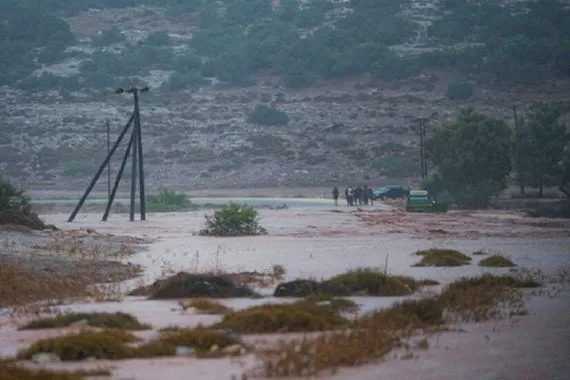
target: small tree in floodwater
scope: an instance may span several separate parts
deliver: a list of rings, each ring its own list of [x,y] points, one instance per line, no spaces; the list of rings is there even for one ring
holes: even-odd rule
[[[247,236],[267,234],[267,230],[259,225],[259,213],[251,206],[231,203],[218,210],[211,216],[206,215],[205,227],[199,231],[199,234],[205,236],[220,236],[224,237],[231,236]]]

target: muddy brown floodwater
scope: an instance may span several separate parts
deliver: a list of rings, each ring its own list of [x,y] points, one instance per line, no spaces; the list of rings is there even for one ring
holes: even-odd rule
[[[411,266],[418,260],[411,254],[417,250],[437,247],[458,249],[467,253],[481,250],[504,253],[520,267],[538,269],[551,275],[570,268],[570,221],[548,219],[530,219],[514,213],[492,212],[452,212],[445,214],[414,214],[370,208],[362,211],[340,206],[306,209],[260,210],[261,223],[270,233],[264,236],[233,238],[221,238],[198,236],[206,211],[182,213],[149,214],[146,222],[129,222],[126,214],[113,214],[106,223],[100,222],[100,214],[79,214],[74,224],[66,224],[67,214],[44,215],[46,220],[62,228],[89,228],[104,233],[149,239],[146,251],[133,254],[126,260],[145,269],[141,279],[127,281],[122,284],[125,291],[160,278],[166,273],[180,270],[199,271],[220,270],[229,272],[244,271],[266,271],[278,263],[286,269],[285,281],[302,277],[324,278],[358,267],[385,267],[391,273],[438,280],[444,285],[462,276],[471,276],[486,272],[507,274],[509,269],[479,267],[475,258],[472,265],[450,268],[420,268]],[[383,362],[357,368],[345,369],[334,375],[325,374],[322,378],[372,380],[383,378],[410,380],[500,379],[505,380],[566,379],[570,369],[568,337],[570,339],[570,293],[566,283],[549,285],[558,290],[540,296],[527,294],[528,315],[498,323],[462,324],[460,329],[433,337],[428,350],[416,352],[413,358],[404,361],[396,352]],[[178,379],[190,376],[194,379],[229,379],[242,374],[256,365],[255,357],[249,355],[239,359],[199,360],[188,358],[124,361],[112,362],[113,379]],[[170,324],[194,325],[215,322],[215,317],[176,311],[176,301],[148,301],[128,297],[123,302],[71,305],[66,307],[72,310],[101,310],[130,312],[157,329]],[[0,331],[4,354],[12,353],[43,333],[21,332],[14,327],[5,326]],[[365,311],[388,306],[397,299],[391,298],[356,298]],[[225,305],[238,309],[262,302],[279,302],[269,298],[258,300],[224,300]],[[53,363],[50,367],[76,368],[110,364],[103,362],[84,363]],[[269,296],[272,289],[256,289]]]

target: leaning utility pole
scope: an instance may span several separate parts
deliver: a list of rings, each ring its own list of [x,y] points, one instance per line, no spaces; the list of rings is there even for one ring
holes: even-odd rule
[[[130,203],[130,221],[134,221],[136,190],[137,168],[139,173],[138,173],[140,192],[140,208],[141,220],[146,220],[146,212],[144,182],[144,173],[140,116],[139,97],[139,93],[146,92],[150,89],[146,87],[140,89],[135,87],[125,90],[121,88],[116,90],[116,94],[131,93],[134,95],[134,110],[129,119],[115,143],[108,153],[76,207],[67,221],[72,223],[106,166],[108,166],[111,158],[124,138],[131,126],[133,126],[130,139],[124,155],[113,187],[110,192],[108,202],[102,220],[106,222],[114,199],[121,179],[128,159],[132,152],[131,202]]]
[[[110,160],[107,164],[107,179],[108,195],[108,199],[110,199],[111,191],[111,171]],[[110,124],[109,120],[106,120],[106,127],[107,147],[107,155],[109,155],[110,151]]]

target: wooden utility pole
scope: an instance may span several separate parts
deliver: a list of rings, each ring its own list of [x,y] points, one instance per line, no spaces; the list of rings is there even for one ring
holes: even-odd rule
[[[107,176],[108,182],[107,180],[108,190],[108,200],[110,200],[111,192],[111,172],[110,159],[107,164]],[[106,127],[107,147],[107,156],[108,154],[109,156],[111,147],[110,142],[110,123],[108,119],[106,122]]]
[[[106,209],[102,218],[103,222],[107,220],[114,199],[121,179],[128,159],[132,151],[132,168],[130,210],[130,220],[134,222],[137,175],[137,170],[139,179],[140,193],[140,208],[141,220],[146,220],[146,212],[144,182],[144,169],[142,157],[142,144],[139,99],[139,93],[150,91],[148,86],[140,89],[134,87],[126,90],[122,89],[115,90],[117,94],[130,93],[134,94],[134,109],[126,125],[113,146],[109,148],[110,144],[110,137],[109,126],[107,127],[108,133],[108,151],[107,156],[103,162],[74,210],[67,221],[72,223],[80,209],[106,167],[109,173],[108,177],[109,185],[109,197]],[[110,160],[131,126],[133,126],[130,139],[121,163],[113,188],[110,190]]]

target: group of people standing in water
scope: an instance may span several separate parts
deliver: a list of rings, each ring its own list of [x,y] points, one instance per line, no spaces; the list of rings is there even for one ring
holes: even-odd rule
[[[365,185],[363,186],[359,186],[355,188],[351,186],[346,187],[344,192],[345,198],[348,206],[369,205],[367,204],[373,205],[374,200],[374,196],[373,189]],[[338,200],[340,195],[340,191],[336,185],[333,189],[332,193],[335,205],[338,205]]]

